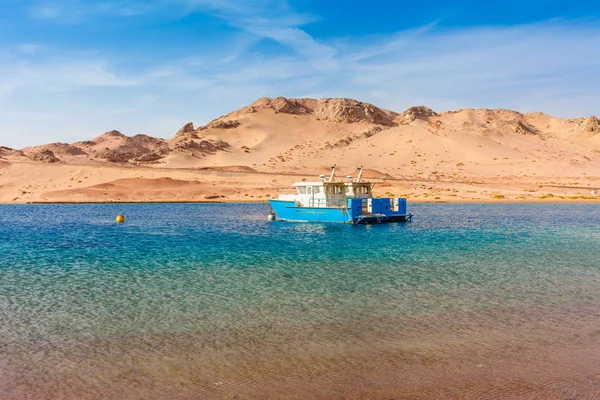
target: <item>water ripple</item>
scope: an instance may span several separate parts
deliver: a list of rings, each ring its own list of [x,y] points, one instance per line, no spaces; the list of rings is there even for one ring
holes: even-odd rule
[[[413,223],[370,226],[268,223],[266,205],[147,204],[143,205],[62,205],[0,206],[0,398],[36,398],[380,398],[598,398],[600,344],[600,207],[596,205],[562,205],[414,204],[411,211],[417,215]],[[115,214],[126,214],[127,223],[119,226],[113,222]]]

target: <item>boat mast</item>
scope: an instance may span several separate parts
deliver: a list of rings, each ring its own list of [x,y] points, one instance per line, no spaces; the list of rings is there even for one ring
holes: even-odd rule
[[[329,178],[329,182],[334,182],[335,180],[336,165],[334,165],[330,167],[332,171],[331,170],[331,174]]]
[[[361,181],[363,172],[363,170],[362,166],[360,167],[359,167],[356,169],[360,172],[359,173],[356,180],[357,183]]]

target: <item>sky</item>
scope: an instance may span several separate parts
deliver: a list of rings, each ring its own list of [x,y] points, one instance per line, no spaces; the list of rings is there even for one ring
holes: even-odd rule
[[[424,2],[397,0],[377,1],[329,0],[0,0],[0,145],[18,148],[55,141],[70,142],[89,139],[114,128],[128,135],[143,133],[168,139],[189,120],[200,125],[263,97],[348,97],[400,112],[413,105],[425,105],[437,111],[465,108],[506,108],[525,112],[538,111],[565,118],[600,115],[600,1],[509,0],[492,2],[431,0]]]

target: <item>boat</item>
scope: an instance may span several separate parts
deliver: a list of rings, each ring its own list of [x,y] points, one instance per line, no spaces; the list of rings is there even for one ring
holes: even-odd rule
[[[352,224],[374,224],[396,222],[408,222],[412,220],[413,215],[407,212],[407,198],[373,198],[373,191],[374,183],[363,180],[363,169],[359,167],[357,177],[348,176],[343,180],[336,180],[336,166],[332,166],[330,176],[320,175],[320,181],[308,182],[304,179],[293,184],[294,194],[280,194],[278,198],[269,200],[272,211],[269,215],[269,220],[277,219],[290,222],[322,222]]]

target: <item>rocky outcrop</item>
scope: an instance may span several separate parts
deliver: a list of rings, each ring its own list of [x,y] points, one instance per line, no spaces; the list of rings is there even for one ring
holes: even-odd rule
[[[76,146],[65,143],[54,143],[49,146],[52,151],[56,154],[64,156],[85,156],[88,154],[83,150]]]
[[[164,157],[166,153],[162,152],[155,152],[148,149],[142,149],[124,146],[119,148],[111,149],[107,148],[103,150],[94,152],[93,154],[95,158],[102,159],[109,162],[116,163],[139,162],[149,162],[156,161]]]
[[[131,137],[126,137],[125,144],[132,146],[139,147],[143,147],[145,152],[149,151],[153,151],[159,154],[164,154],[168,153],[169,149],[167,142],[165,140],[156,138],[143,134],[139,134]]]
[[[37,161],[47,163],[55,163],[60,161],[52,151],[48,149],[41,149],[41,150],[34,152],[33,152],[27,157],[33,161]]]
[[[401,115],[400,119],[402,124],[409,124],[414,121],[418,119],[423,119],[425,120],[432,117],[436,117],[440,116],[436,112],[429,108],[424,106],[413,106],[404,111]]]
[[[32,160],[49,163],[53,163],[74,157],[85,157],[89,154],[77,146],[65,143],[58,142],[40,146],[23,148],[22,152],[26,157]]]
[[[95,139],[93,141],[97,142],[98,140],[114,138],[122,138],[127,136],[117,130],[111,130],[101,135]]]
[[[204,154],[210,153],[214,153],[221,150],[224,150],[230,147],[229,143],[221,140],[203,140],[199,141],[191,140],[182,141],[174,145],[174,149],[181,150],[188,150],[197,151]]]
[[[583,131],[586,133],[593,135],[600,133],[600,121],[597,117],[593,116],[590,116],[584,123],[583,127]]]
[[[112,130],[98,136],[91,140],[77,142],[72,145],[85,149],[104,144],[106,142],[114,142],[117,140],[126,138],[126,136],[120,132],[116,130]]]
[[[208,126],[206,127],[217,129],[232,129],[236,128],[242,124],[237,120],[215,120],[206,125]]]
[[[195,130],[193,122],[188,122],[188,123],[184,125],[181,129],[179,129],[175,136],[183,136],[188,135],[195,136]]]
[[[0,157],[17,156],[23,156],[23,155],[22,151],[18,150],[8,147],[4,146],[0,146]]]
[[[159,160],[163,158],[165,156],[155,153],[148,153],[143,155],[142,155],[133,159],[132,161],[135,162],[143,163],[154,162]]]
[[[538,133],[532,126],[525,125],[523,122],[517,121],[517,122],[513,124],[512,128],[515,133],[523,135],[534,135]]]
[[[136,157],[136,154],[122,149],[111,149],[105,148],[107,149],[100,151],[94,153],[95,157],[106,160],[106,161],[114,163],[124,163],[128,162]]]
[[[117,131],[110,131],[90,141],[80,142],[74,144],[83,149],[89,154],[98,159],[102,159],[114,163],[139,162],[148,162],[155,161],[170,152],[168,144],[165,140],[148,136],[149,135],[140,134],[129,137]]]
[[[385,111],[368,103],[365,103],[349,99],[322,99],[317,102],[317,106],[315,107],[314,114],[317,119],[335,122],[348,123],[367,122],[380,125],[391,126],[395,125],[394,118],[396,114],[388,111]]]
[[[362,133],[361,135],[363,138],[367,138],[371,137],[380,132],[384,129],[383,128],[376,126],[378,127],[374,127]]]
[[[41,147],[52,151],[55,155],[60,156],[87,156],[88,154],[81,148],[77,146],[66,143],[62,143],[58,142],[59,143],[52,143]]]
[[[264,108],[272,109],[276,113],[293,114],[295,115],[308,114],[312,113],[312,109],[308,107],[304,104],[302,100],[294,99],[288,99],[284,97],[270,98],[265,97],[258,100],[249,107],[255,111],[257,107]]]
[[[324,148],[329,149],[348,146],[354,141],[371,137],[383,130],[383,128],[376,126],[366,131],[361,133],[348,136],[338,140],[334,143],[326,142]]]
[[[396,125],[394,119],[397,114],[386,110],[381,109],[371,104],[344,98],[326,98],[317,100],[308,98],[288,99],[283,97],[273,98],[261,98],[250,106],[254,110],[260,108],[273,110],[274,113],[279,113],[297,115],[313,115],[319,120],[341,123],[351,123],[366,122],[379,125],[390,126]]]

